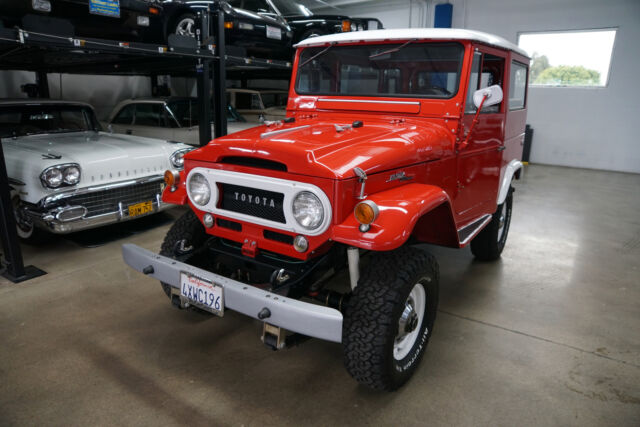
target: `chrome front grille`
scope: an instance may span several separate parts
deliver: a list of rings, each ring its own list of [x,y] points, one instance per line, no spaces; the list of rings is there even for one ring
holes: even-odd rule
[[[64,198],[65,204],[76,206],[76,205],[83,206],[87,209],[87,215],[84,217],[90,217],[119,211],[121,202],[122,209],[126,210],[129,205],[147,201],[156,202],[158,197],[162,192],[162,180],[149,182],[136,183],[129,185],[102,189],[74,195]]]

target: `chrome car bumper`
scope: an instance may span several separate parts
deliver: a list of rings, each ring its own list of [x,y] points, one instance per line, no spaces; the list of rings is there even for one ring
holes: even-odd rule
[[[175,288],[180,288],[180,279],[182,271],[209,281],[221,286],[224,290],[224,298],[225,308],[236,311],[259,320],[258,314],[266,308],[270,311],[270,316],[263,321],[290,331],[325,340],[336,342],[342,342],[342,328],[343,316],[337,309],[322,306],[280,296],[199,268],[157,254],[132,244],[124,244],[122,248],[124,261],[131,267],[140,272],[144,271],[150,276]]]
[[[167,209],[172,205],[162,203],[161,195],[163,179],[160,175],[138,179],[124,181],[63,192],[46,197],[36,205],[25,208],[27,216],[36,226],[57,234],[64,234],[98,227],[142,217]],[[146,201],[152,201],[152,210],[141,215],[129,216],[128,205]]]

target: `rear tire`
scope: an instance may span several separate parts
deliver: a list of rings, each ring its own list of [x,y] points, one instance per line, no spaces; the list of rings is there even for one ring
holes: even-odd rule
[[[478,260],[485,261],[493,261],[499,259],[506,244],[512,212],[513,193],[514,189],[510,186],[506,199],[497,209],[488,225],[471,241],[471,252]]]
[[[359,383],[380,390],[394,390],[406,383],[416,370],[424,353],[433,329],[437,310],[439,273],[437,262],[433,256],[415,247],[406,246],[391,252],[373,254],[368,268],[363,273],[345,311],[343,329],[343,352],[346,369]]]
[[[193,211],[189,210],[179,218],[172,226],[167,233],[161,247],[160,254],[173,259],[193,251],[202,246],[208,238],[205,228]],[[164,293],[171,299],[171,289],[170,285],[161,282]]]

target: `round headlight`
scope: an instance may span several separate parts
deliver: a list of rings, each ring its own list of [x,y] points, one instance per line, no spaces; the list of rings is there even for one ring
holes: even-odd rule
[[[313,230],[318,228],[321,225],[324,218],[324,210],[321,201],[312,192],[304,191],[297,194],[294,199],[292,208],[294,217],[301,226],[309,230]]]
[[[61,170],[55,166],[44,171],[42,175],[42,180],[47,187],[53,188],[57,188],[62,184],[63,180],[63,174]]]
[[[171,163],[173,167],[178,169],[182,169],[184,165],[184,155],[188,152],[192,150],[191,148],[186,148],[188,149],[182,149],[175,152],[171,155],[170,160]]]
[[[208,182],[202,174],[198,173],[194,173],[190,178],[188,184],[188,190],[191,200],[195,203],[201,206],[205,205],[209,202],[211,194],[211,190]]]
[[[73,185],[77,184],[80,180],[80,169],[76,166],[70,166],[66,168],[65,168],[63,172],[63,179],[66,184]]]

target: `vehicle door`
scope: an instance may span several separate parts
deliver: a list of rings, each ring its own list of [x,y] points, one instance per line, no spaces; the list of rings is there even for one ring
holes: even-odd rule
[[[132,134],[132,129],[133,119],[135,112],[135,104],[127,104],[120,109],[116,114],[109,124],[110,124],[112,131],[116,133],[127,134]]]
[[[199,145],[199,129],[198,110],[196,100],[182,99],[169,102],[166,108],[168,114],[167,119],[172,131],[172,140],[193,145]]]
[[[172,135],[170,130],[167,128],[164,120],[163,103],[137,103],[134,115],[134,120],[131,134],[144,137],[164,139],[170,139]]]
[[[259,94],[252,92],[235,92],[235,109],[250,122],[259,122],[260,116],[266,113]]]
[[[478,120],[468,138],[466,147],[459,147],[457,163],[457,192],[454,204],[455,212],[461,222],[474,219],[486,214],[495,212],[499,183],[502,153],[504,145],[505,99],[500,104],[484,107],[478,116]],[[505,74],[506,52],[487,47],[475,47],[468,83],[464,114],[462,121],[463,129],[462,139],[466,137],[472,125],[477,110],[473,102],[473,95],[476,90],[498,84],[505,91]]]

